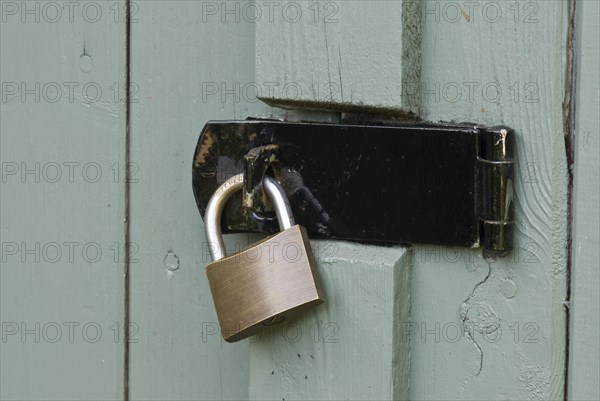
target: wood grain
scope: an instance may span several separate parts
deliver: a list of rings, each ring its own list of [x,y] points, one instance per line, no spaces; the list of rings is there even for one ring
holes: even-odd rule
[[[455,23],[449,23],[441,13],[439,20],[427,18],[423,30],[422,81],[422,117],[428,120],[469,121],[490,125],[505,124],[515,129],[517,138],[516,203],[515,251],[512,256],[497,261],[482,259],[478,251],[423,246],[415,248],[413,286],[413,319],[425,329],[439,334],[438,338],[421,330],[412,343],[413,367],[411,385],[411,399],[563,399],[566,322],[563,303],[566,296],[567,240],[567,162],[563,131],[562,103],[564,98],[566,63],[567,2],[496,2],[502,10],[500,19],[492,13],[494,6],[473,8],[468,22],[466,17]],[[452,327],[463,327],[456,342]],[[461,90],[459,99],[452,91],[453,87]],[[425,4],[433,10],[437,2],[432,1]]]
[[[407,113],[416,112],[418,107],[415,98],[414,84],[419,82],[420,52],[420,13],[411,11],[418,3],[411,1],[387,1],[313,2],[303,1],[299,2],[274,2],[278,7],[271,18],[262,17],[256,21],[256,83],[262,89],[260,98],[271,104],[297,109],[308,108],[332,108],[336,110],[379,109],[390,109]],[[256,1],[258,7],[265,6],[268,2]]]

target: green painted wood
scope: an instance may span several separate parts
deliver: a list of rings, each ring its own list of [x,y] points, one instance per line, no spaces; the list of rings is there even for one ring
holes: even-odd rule
[[[394,88],[406,81],[407,63],[401,59],[405,25],[382,23],[405,12],[388,2],[373,2],[355,3],[344,10],[362,10],[361,20],[341,9],[336,27],[300,22],[275,29],[223,12],[221,2],[137,2],[132,24],[132,162],[132,230],[131,319],[136,330],[132,333],[130,383],[132,399],[174,399],[317,398],[405,398],[409,374],[411,399],[561,399],[564,386],[567,202],[567,170],[562,128],[566,46],[567,6],[565,2],[499,2],[501,17],[492,6],[464,6],[457,21],[448,3],[423,1],[421,84],[406,98]],[[486,262],[477,251],[419,246],[409,262],[405,250],[343,245],[337,258],[319,255],[331,302],[299,321],[303,325],[325,322],[339,323],[340,343],[316,343],[309,336],[267,345],[264,338],[233,345],[221,343],[203,269],[206,263],[201,223],[190,189],[191,157],[198,132],[208,119],[287,115],[256,103],[257,84],[314,83],[340,82],[339,93],[308,94],[297,103],[285,92],[266,97],[264,85],[258,94],[275,104],[318,107],[382,107],[408,112],[417,104],[422,118],[512,125],[517,131],[519,172],[517,182],[517,251],[508,259]],[[125,70],[123,13],[115,20],[114,2],[107,2],[98,23],[84,20],[33,21],[9,13],[0,26],[2,99],[0,105],[2,181],[1,196],[3,258],[0,279],[0,319],[2,323],[0,394],[1,399],[120,399],[123,393],[123,343],[113,339],[113,322],[123,323],[124,106],[113,98],[118,89],[123,96]],[[593,43],[582,42],[578,99],[576,176],[570,394],[575,400],[597,397],[588,384],[598,382],[593,356],[597,279],[590,264],[597,260],[597,211],[591,211],[596,146],[593,73],[598,55]],[[92,263],[80,254],[84,244],[99,244],[102,260]],[[104,94],[100,102],[83,100],[82,85],[93,83],[89,95],[98,84]],[[591,12],[579,14],[587,37],[598,36]],[[41,87],[32,94],[4,96],[24,84],[34,89],[37,81]],[[244,236],[229,238],[229,249],[238,248],[250,239]],[[405,348],[410,337],[412,368],[408,370]],[[63,89],[62,99],[53,104],[55,83]],[[65,82],[79,84],[71,101]],[[71,263],[66,242],[78,243]],[[412,300],[412,322],[406,324],[409,293]],[[82,167],[97,162],[103,174],[95,183],[95,166]],[[23,244],[40,251],[12,253]],[[95,323],[103,330],[99,341],[93,342]],[[59,244],[63,255],[53,263],[55,243]],[[413,270],[410,294],[408,287],[407,265]],[[61,338],[55,344],[55,324],[62,328]],[[22,166],[39,171],[21,177]],[[22,323],[34,332],[21,338]],[[75,325],[73,343],[66,323]],[[372,63],[382,65],[370,79]],[[366,366],[360,374],[345,367]],[[372,58],[360,57],[370,45]],[[377,52],[391,48],[399,50],[386,55]],[[63,175],[55,182],[56,165]],[[82,325],[91,324],[83,337]]]
[[[406,249],[398,247],[386,248],[335,241],[311,241],[327,302],[298,319],[282,324],[250,340],[250,369],[249,397],[255,400],[277,399],[294,400],[339,400],[343,399],[362,400],[407,399],[409,392],[410,353],[408,337],[405,333],[410,324],[410,261]]]
[[[210,259],[204,236],[204,227],[191,190],[192,157],[200,131],[209,119],[245,118],[250,115],[270,115],[270,108],[260,103],[249,90],[245,94],[243,88],[254,82],[254,47],[253,24],[245,22],[222,23],[220,18],[211,18],[207,6],[218,3],[189,1],[150,1],[138,3],[137,22],[132,25],[131,80],[139,90],[132,105],[131,139],[132,160],[139,168],[139,181],[131,185],[131,240],[139,246],[136,263],[131,264],[131,320],[139,327],[138,342],[130,345],[130,394],[132,400],[248,399],[248,341],[230,345],[221,339],[204,268]],[[247,236],[227,237],[228,251],[239,250],[249,242]]]
[[[100,2],[84,9],[84,4],[73,1],[71,11],[41,2],[3,2],[0,29],[0,79],[2,86],[0,105],[0,153],[2,172],[0,198],[2,258],[0,272],[0,316],[2,336],[0,343],[0,400],[117,400],[123,398],[124,241],[124,166],[125,106],[114,94],[119,90],[123,96],[125,69],[125,28],[122,17],[116,20],[109,5],[123,12],[124,2]]]
[[[574,206],[572,252],[571,293],[570,308],[571,312],[570,333],[569,400],[591,400],[600,399],[600,369],[597,358],[600,353],[600,323],[598,309],[600,302],[599,290],[600,286],[600,271],[597,264],[600,259],[599,212],[600,194],[598,172],[600,171],[599,158],[600,141],[598,134],[600,126],[600,76],[598,69],[600,62],[600,50],[596,39],[600,36],[600,29],[598,23],[600,19],[600,3],[591,1],[581,1],[577,3],[576,34],[576,69],[575,127]]]
[[[486,15],[483,6],[464,11],[469,16],[450,24],[441,14],[438,22],[428,17],[423,28],[421,114],[426,120],[471,121],[490,125],[505,124],[514,128],[517,136],[516,211],[515,250],[510,257],[496,261],[482,259],[478,251],[423,246],[415,248],[412,295],[413,299],[412,317],[422,328],[411,343],[413,360],[411,399],[562,399],[565,379],[565,337],[566,321],[563,303],[566,297],[567,244],[568,217],[567,212],[568,181],[562,106],[565,88],[566,62],[567,3],[554,1],[542,2],[495,2],[503,10],[502,18],[494,17],[494,5],[488,6]],[[463,328],[457,341],[451,329],[456,323]],[[460,88],[460,98],[454,95],[453,88]],[[425,4],[433,9],[438,2],[432,1]],[[426,328],[435,334],[423,333]]]
[[[419,81],[420,14],[412,9],[418,7],[420,3],[412,1],[336,1],[322,2],[300,1],[266,2],[256,1],[256,11],[249,17],[256,20],[256,82],[261,91],[261,99],[271,104],[295,108],[313,107],[342,109],[371,108],[391,109],[404,112],[417,112],[417,105],[413,96],[417,93],[410,88]]]

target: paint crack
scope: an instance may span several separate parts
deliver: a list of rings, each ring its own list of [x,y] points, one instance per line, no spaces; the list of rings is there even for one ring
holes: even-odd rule
[[[464,329],[466,333],[468,340],[474,344],[478,351],[480,356],[480,361],[478,369],[475,375],[475,377],[479,376],[482,370],[483,366],[483,361],[484,355],[483,351],[481,347],[475,339],[473,329],[474,324],[468,322],[468,312],[471,306],[470,301],[475,295],[475,293],[479,287],[487,282],[491,275],[491,266],[487,260],[488,272],[484,279],[477,283],[471,292],[468,296],[462,303],[460,307],[460,317],[463,324]]]

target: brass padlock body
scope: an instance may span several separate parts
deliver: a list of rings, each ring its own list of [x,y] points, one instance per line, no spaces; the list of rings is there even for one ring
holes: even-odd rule
[[[248,337],[264,329],[271,324],[278,323],[325,301],[316,272],[313,268],[315,264],[305,228],[296,224],[286,230],[265,239],[240,252],[216,261],[206,266],[206,272],[223,338],[228,342],[234,342]]]

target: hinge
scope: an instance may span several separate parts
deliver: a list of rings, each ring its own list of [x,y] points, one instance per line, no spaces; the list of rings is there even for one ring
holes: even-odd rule
[[[223,215],[222,232],[257,232],[272,233],[279,229],[260,184],[265,173],[274,176],[286,190],[297,223],[305,226],[311,238],[341,239],[373,243],[418,243],[470,247],[482,246],[486,252],[503,255],[512,249],[514,218],[514,131],[507,127],[487,127],[463,124],[404,123],[332,124],[252,119],[243,121],[209,121],[204,128],[196,149],[193,167],[193,188],[197,204],[202,215],[213,192],[229,177],[244,172],[246,181],[243,198],[240,193],[230,201]]]
[[[478,214],[481,224],[482,247],[489,252],[502,254],[512,249],[514,221],[514,187],[513,180],[515,160],[514,155],[514,132],[506,127],[496,127],[483,129],[480,144],[480,154],[478,158]]]

